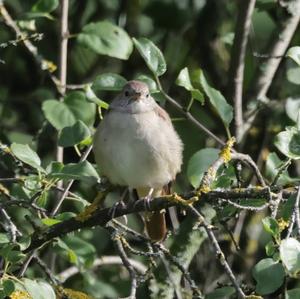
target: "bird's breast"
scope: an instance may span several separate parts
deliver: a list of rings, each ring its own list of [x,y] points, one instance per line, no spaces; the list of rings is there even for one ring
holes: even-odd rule
[[[134,114],[111,111],[105,118],[100,125],[95,135],[94,150],[96,160],[105,175],[109,178],[112,183],[129,186],[134,188],[141,187],[160,187],[172,180],[180,168],[181,162],[181,142],[173,128],[162,119],[153,111],[142,113]],[[173,139],[173,142],[169,143],[169,138]]]

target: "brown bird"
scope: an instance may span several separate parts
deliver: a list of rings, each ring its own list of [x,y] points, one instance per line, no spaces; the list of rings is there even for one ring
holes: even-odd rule
[[[94,139],[93,149],[96,161],[103,174],[108,177],[111,183],[116,185],[127,186],[132,189],[136,189],[139,197],[155,197],[161,195],[165,186],[176,178],[176,174],[181,170],[183,145],[181,140],[175,130],[167,112],[159,106],[151,96],[148,87],[145,83],[138,81],[129,81],[124,87],[121,93],[113,100],[107,113],[97,129]],[[159,212],[152,212],[145,218],[146,229],[149,236],[153,241],[160,241],[164,239],[166,232],[166,226],[164,213]]]

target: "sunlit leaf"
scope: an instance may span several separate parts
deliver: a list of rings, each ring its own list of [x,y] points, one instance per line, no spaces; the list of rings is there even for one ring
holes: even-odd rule
[[[50,122],[52,126],[59,130],[63,129],[64,127],[71,126],[76,122],[76,119],[74,115],[65,103],[57,101],[58,100],[48,100],[43,103],[42,108],[44,112],[46,119]]]
[[[147,84],[149,88],[151,94],[152,93],[158,93],[159,91],[156,83],[153,79],[148,76],[144,75],[140,75],[135,79],[141,81]]]
[[[93,90],[96,91],[108,90],[109,91],[118,91],[122,90],[122,89],[127,82],[127,80],[123,77],[117,74],[111,73],[103,73],[105,74],[98,75],[94,81],[92,87]]]
[[[291,119],[295,122],[297,122],[298,114],[300,110],[300,99],[296,98],[288,98],[285,106],[286,112],[290,119]]]
[[[291,58],[292,59],[300,66],[300,47],[298,46],[294,46],[296,47],[292,47],[287,51],[286,56]]]
[[[82,45],[88,48],[98,54],[105,55],[125,60],[128,59],[133,49],[132,41],[126,32],[122,28],[115,25],[107,21],[100,21],[102,22],[91,23],[84,26],[81,33],[78,36],[78,42]]]
[[[233,110],[232,106],[228,104],[228,103],[224,97],[220,92],[209,85],[202,71],[203,70],[198,69],[193,73],[192,80],[195,84],[200,85],[203,91],[207,97],[208,97],[209,101],[222,120],[225,126],[228,128],[233,118]]]
[[[292,159],[300,159],[300,133],[296,128],[292,127],[288,127],[287,129],[286,127],[286,131],[280,132],[275,138],[274,143],[277,148],[286,156]]]
[[[138,38],[140,39],[133,38],[133,41],[135,46],[145,61],[148,67],[156,76],[160,76],[166,72],[167,68],[165,60],[163,55],[159,48],[151,41],[146,38]]]
[[[72,180],[70,179],[78,180],[82,180],[90,182],[91,181],[96,181],[100,178],[98,174],[92,165],[87,161],[83,161],[83,162],[67,164],[60,169],[55,169],[54,171],[50,172],[48,176],[52,178],[57,178],[67,180]]]
[[[283,264],[291,276],[297,277],[295,276],[300,273],[300,242],[297,240],[293,238],[288,238],[283,240],[282,239],[280,246],[280,257],[283,263]]]
[[[41,166],[41,161],[39,157],[36,152],[31,149],[28,145],[14,143],[11,145],[11,149],[13,153],[18,159],[27,164],[40,171],[44,172],[44,170]]]
[[[200,90],[195,88],[192,84],[189,72],[187,67],[185,67],[185,68],[181,70],[176,80],[176,84],[184,88],[189,91],[190,91],[191,95],[192,98],[197,100],[201,102],[201,104],[204,104],[204,96],[200,91]]]
[[[56,297],[55,293],[51,285],[47,283],[42,281],[38,281],[25,278],[21,281],[23,281],[25,288],[32,297],[34,299],[55,299]]]
[[[279,235],[280,231],[279,226],[276,220],[277,219],[275,219],[271,217],[266,217],[262,220],[264,229],[273,236],[276,237]]]

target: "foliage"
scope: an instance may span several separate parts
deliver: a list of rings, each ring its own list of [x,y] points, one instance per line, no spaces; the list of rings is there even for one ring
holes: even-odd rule
[[[300,233],[299,200],[300,120],[299,116],[300,34],[299,28],[287,44],[287,51],[275,58],[282,62],[264,94],[259,88],[268,67],[270,47],[285,36],[280,33],[281,26],[294,16],[300,1],[292,0],[287,6],[281,1],[258,0],[251,19],[255,35],[249,37],[257,49],[247,46],[243,80],[233,80],[236,88],[242,82],[243,106],[237,107],[230,86],[233,64],[232,53],[244,43],[237,38],[239,25],[236,16],[244,8],[235,1],[214,0],[184,1],[154,0],[126,1],[110,0],[66,1],[50,0],[0,1],[0,78],[0,298],[114,298],[128,296],[137,282],[137,298],[189,298],[193,297],[215,299],[240,297],[245,298],[299,298],[300,294]],[[122,189],[108,184],[95,164],[91,149],[93,134],[109,108],[109,103],[128,81],[136,78],[148,84],[152,97],[168,111],[185,147],[183,168],[172,187],[175,193],[163,200],[155,198],[152,209],[177,208],[178,217],[171,216],[175,226],[163,244],[151,244],[145,235],[137,211],[145,211],[145,205],[112,206],[120,198]],[[249,130],[245,129],[234,151],[226,141],[236,132],[238,108],[242,109],[244,124],[250,124]],[[62,35],[58,30],[62,24],[60,6],[63,1],[69,2],[67,23],[69,31]],[[67,38],[67,64],[61,63],[62,45]],[[67,74],[67,84],[62,83],[60,74],[65,67]],[[109,221],[117,215],[126,217],[126,226],[121,219]],[[63,161],[59,157],[60,146],[63,152]]]

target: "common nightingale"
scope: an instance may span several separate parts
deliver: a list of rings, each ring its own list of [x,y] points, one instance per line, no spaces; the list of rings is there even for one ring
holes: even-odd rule
[[[95,134],[93,148],[96,162],[104,175],[107,176],[111,183],[116,185],[127,186],[132,189],[136,189],[139,197],[154,196],[162,195],[164,187],[174,180],[176,175],[181,170],[183,145],[181,140],[175,130],[167,112],[157,104],[150,94],[148,86],[144,83],[140,81],[129,81],[124,87],[122,91],[112,102],[108,112],[100,123]],[[164,213],[158,212],[149,213],[145,220],[146,229],[150,238],[154,241],[160,241],[164,239],[166,232],[166,226]]]

